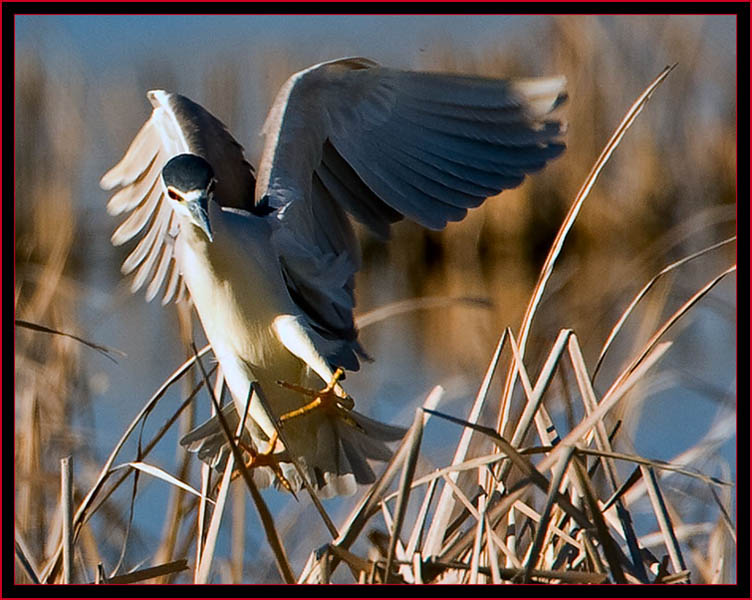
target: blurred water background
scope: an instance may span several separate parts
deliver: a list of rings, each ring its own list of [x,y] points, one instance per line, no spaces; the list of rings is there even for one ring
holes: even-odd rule
[[[465,417],[504,326],[517,330],[528,298],[558,226],[605,142],[635,98],[666,64],[680,63],[626,136],[597,183],[570,235],[533,327],[527,361],[533,375],[562,327],[575,330],[591,368],[611,327],[637,291],[665,265],[732,235],[735,230],[736,128],[736,26],[732,16],[212,16],[49,16],[17,16],[15,69],[16,159],[16,317],[77,334],[127,353],[114,362],[69,340],[16,330],[16,520],[37,556],[46,556],[54,537],[43,518],[56,504],[55,492],[33,503],[45,486],[56,492],[58,458],[73,453],[79,493],[85,491],[123,429],[162,382],[185,359],[174,308],[130,294],[118,268],[131,248],[113,248],[108,240],[117,223],[104,210],[107,197],[97,181],[120,157],[151,111],[144,92],[155,87],[179,92],[202,104],[225,123],[256,165],[261,147],[260,127],[275,93],[289,75],[312,64],[341,56],[365,56],[392,67],[505,76],[567,75],[570,99],[563,111],[568,123],[567,152],[547,169],[440,232],[427,232],[410,223],[398,223],[389,244],[382,244],[360,229],[365,265],[357,284],[358,314],[404,299],[420,297],[475,297],[489,304],[458,304],[397,315],[364,328],[360,339],[375,360],[347,378],[347,386],[363,413],[405,426],[434,384],[448,390],[439,410]],[[691,463],[708,474],[735,479],[736,325],[735,276],[722,281],[666,338],[675,340],[637,410],[623,415],[622,434],[645,456],[671,460],[706,436],[707,452]],[[735,258],[734,243],[690,263],[658,285],[620,337],[595,383],[611,381],[651,329]],[[125,567],[151,561],[172,490],[162,481],[141,477]],[[305,537],[290,556],[298,567],[328,535],[308,503],[269,489],[263,493],[291,539]],[[93,525],[108,570],[117,563],[131,488],[123,485]],[[277,575],[250,504],[245,533],[244,581],[274,581]],[[456,426],[433,419],[425,432],[426,459],[436,466],[448,463],[460,434]],[[688,509],[680,514],[687,523],[701,522],[717,508],[708,493],[674,482]],[[148,459],[173,474],[183,457],[175,427]],[[229,559],[238,540],[227,530],[221,539],[215,582],[236,581],[238,565]],[[181,400],[180,386],[174,388],[149,418],[146,431],[155,431]],[[548,403],[556,422],[563,427],[573,418],[554,390]],[[337,523],[356,500],[331,500],[325,504]],[[197,419],[209,414],[204,394],[197,402]],[[198,486],[196,460],[185,477]],[[136,446],[130,443],[119,463],[133,458]],[[654,530],[655,523],[639,523],[644,533]]]

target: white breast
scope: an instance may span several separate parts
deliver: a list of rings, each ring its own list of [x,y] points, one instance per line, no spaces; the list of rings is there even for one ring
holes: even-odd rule
[[[303,364],[288,352],[273,332],[272,325],[279,313],[291,310],[291,302],[270,245],[262,227],[254,228],[248,219],[216,210],[209,215],[215,238],[211,243],[191,224],[182,224],[176,243],[176,250],[183,276],[204,329],[239,411],[243,410],[252,379],[260,382],[275,413],[278,405],[288,405],[289,399],[281,397],[276,380],[298,382]],[[266,430],[273,427],[257,402],[252,402],[249,414]]]

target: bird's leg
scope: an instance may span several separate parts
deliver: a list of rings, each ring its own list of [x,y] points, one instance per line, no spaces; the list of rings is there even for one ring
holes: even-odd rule
[[[301,386],[282,381],[276,381],[280,385],[314,399],[299,408],[285,413],[278,418],[279,425],[290,419],[301,416],[320,407],[325,410],[335,410],[339,416],[351,424],[357,426],[347,414],[354,406],[354,402],[349,395],[342,396],[335,391],[338,386],[338,382],[344,374],[344,369],[338,366],[330,382],[321,390],[317,391]]]
[[[271,468],[284,488],[288,491],[292,493],[292,488],[289,482],[283,474],[280,465],[280,458],[273,456],[278,439],[278,433],[275,431],[271,437],[266,451],[260,452],[252,447],[238,440],[238,447],[245,451],[245,455],[244,464],[247,469],[258,467],[267,467]],[[240,474],[240,470],[236,468],[232,475],[232,480],[236,479]]]

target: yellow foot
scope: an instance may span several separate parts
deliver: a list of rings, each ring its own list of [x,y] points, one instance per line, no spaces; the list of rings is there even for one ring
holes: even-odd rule
[[[271,468],[284,488],[288,491],[292,493],[292,487],[282,472],[280,465],[281,460],[274,455],[275,448],[277,444],[278,434],[275,432],[269,442],[268,449],[264,452],[260,452],[238,441],[238,445],[244,452],[244,464],[245,468],[250,469],[258,467],[267,467]],[[231,479],[236,479],[242,472],[237,468],[233,471]]]
[[[276,381],[280,385],[314,399],[301,407],[281,415],[278,420],[280,425],[290,419],[301,416],[318,408],[328,411],[333,411],[350,424],[357,427],[357,425],[347,413],[354,407],[354,402],[349,395],[341,395],[335,391],[338,387],[338,382],[344,374],[344,370],[339,366],[334,373],[331,381],[321,390],[317,391],[301,386],[282,381]]]

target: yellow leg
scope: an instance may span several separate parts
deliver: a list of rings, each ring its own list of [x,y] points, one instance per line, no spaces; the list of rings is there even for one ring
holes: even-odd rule
[[[316,391],[305,387],[281,381],[276,382],[282,386],[314,399],[301,407],[283,414],[278,418],[278,425],[282,426],[285,421],[304,415],[318,408],[337,411],[339,417],[354,427],[358,427],[357,423],[346,413],[354,407],[354,401],[348,396],[342,397],[335,392],[338,383],[344,374],[344,370],[340,366],[334,373],[331,381],[321,390]],[[279,465],[279,459],[274,457],[274,453],[278,440],[278,434],[275,430],[269,442],[266,452],[260,452],[239,442],[240,448],[244,450],[247,456],[245,463],[246,468],[251,468],[265,466],[271,468],[281,483],[288,491],[292,491],[291,485],[284,476]],[[238,477],[240,473],[236,468],[231,479]]]
[[[284,488],[288,491],[292,492],[292,488],[289,482],[283,474],[279,464],[280,460],[274,457],[274,452],[278,439],[278,433],[275,431],[265,452],[259,452],[239,441],[237,442],[240,449],[245,452],[244,466],[248,469],[259,467],[267,467],[271,468]],[[238,467],[233,472],[231,479],[235,479],[241,474]]]
[[[281,386],[300,393],[306,396],[313,397],[313,400],[299,408],[288,412],[279,417],[279,423],[281,424],[290,419],[301,416],[319,407],[326,409],[334,409],[343,412],[350,410],[354,407],[354,401],[348,396],[343,397],[337,394],[334,390],[338,382],[344,374],[344,370],[339,366],[335,372],[331,381],[321,390],[317,391],[301,386],[281,381],[276,382]]]

